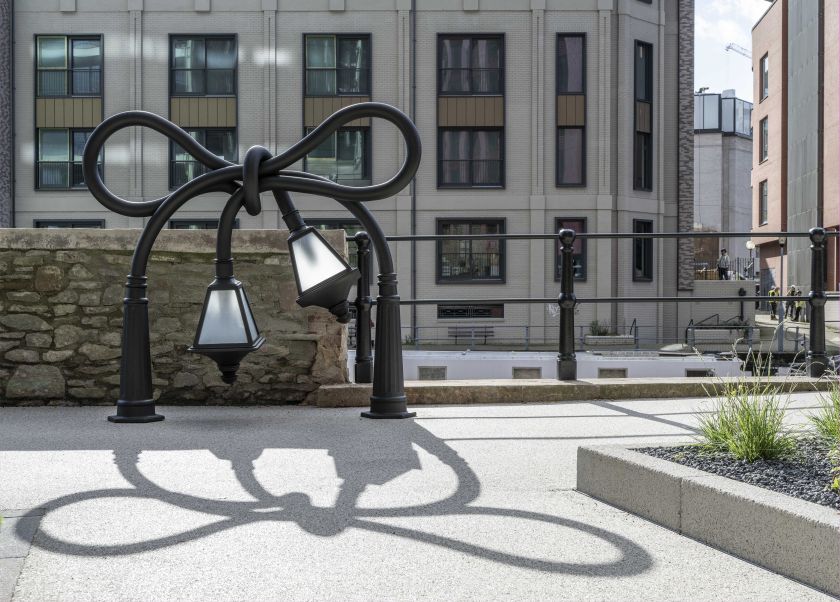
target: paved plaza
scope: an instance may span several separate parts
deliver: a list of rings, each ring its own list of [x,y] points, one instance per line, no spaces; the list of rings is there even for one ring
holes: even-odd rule
[[[641,446],[691,441],[696,412],[711,409],[706,399],[516,405],[422,407],[413,421],[370,421],[359,418],[359,409],[162,407],[166,421],[147,425],[115,425],[104,421],[111,408],[0,408],[0,508],[6,518],[0,530],[0,602],[97,601],[250,600],[829,600],[828,596],[574,491],[578,445],[612,443]],[[794,397],[792,421],[818,404],[814,393]]]

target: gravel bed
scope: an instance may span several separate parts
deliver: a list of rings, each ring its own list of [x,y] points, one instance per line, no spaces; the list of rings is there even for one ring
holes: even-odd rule
[[[832,466],[828,458],[829,446],[825,441],[815,438],[797,439],[796,450],[788,456],[771,460],[757,460],[751,463],[737,459],[727,452],[710,452],[696,446],[641,448],[635,450],[649,455],[751,484],[801,499],[840,510],[840,494],[828,488]]]

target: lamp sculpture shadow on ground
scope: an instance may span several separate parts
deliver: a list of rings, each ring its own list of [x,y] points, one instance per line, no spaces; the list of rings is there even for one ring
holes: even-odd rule
[[[155,114],[142,111],[122,112],[106,119],[92,131],[83,153],[84,180],[93,196],[108,209],[124,216],[150,218],[135,248],[125,290],[119,401],[111,422],[151,422],[164,419],[155,410],[150,349],[146,269],[154,241],[176,211],[189,200],[206,193],[223,192],[230,194],[219,220],[216,257],[216,278],[209,287],[192,351],[203,354],[218,362],[224,382],[233,383],[240,360],[263,343],[241,283],[234,278],[231,237],[236,215],[243,206],[251,216],[261,213],[260,192],[271,191],[290,231],[289,248],[299,292],[298,303],[303,306],[318,305],[331,311],[341,323],[349,321],[348,292],[359,276],[314,228],[307,227],[292,202],[289,191],[331,197],[356,217],[370,236],[380,269],[378,280],[376,349],[370,410],[361,415],[371,418],[406,418],[416,415],[407,411],[403,372],[399,296],[393,260],[383,231],[363,203],[395,196],[409,184],[420,165],[421,141],[415,126],[405,114],[390,105],[368,101],[340,109],[287,151],[275,156],[261,146],[249,148],[242,165],[233,164],[211,153],[177,125]],[[116,196],[104,184],[96,164],[102,148],[110,135],[130,126],[148,127],[170,138],[209,170],[166,196],[136,203]],[[384,183],[360,187],[343,186],[318,175],[286,169],[312,151],[345,124],[361,118],[382,118],[396,125],[406,142],[406,157],[398,173]]]
[[[310,535],[329,538],[355,529],[423,543],[508,566],[558,574],[615,577],[638,575],[651,569],[654,563],[649,553],[631,539],[592,524],[546,513],[474,504],[481,492],[481,481],[466,461],[446,442],[414,422],[402,423],[400,432],[372,432],[356,423],[338,422],[338,428],[317,434],[306,424],[295,424],[294,419],[284,421],[290,428],[280,429],[262,416],[243,420],[241,426],[250,432],[248,439],[219,437],[219,429],[230,430],[232,420],[221,414],[204,419],[179,421],[178,427],[156,432],[152,439],[130,430],[113,453],[118,472],[132,487],[78,492],[40,504],[47,509],[32,545],[54,553],[84,557],[124,556],[168,548],[237,528],[264,522],[292,522]],[[134,543],[110,544],[66,541],[43,526],[52,513],[71,508],[75,504],[106,499],[156,501],[186,510],[215,516],[214,522],[190,530]],[[562,528],[603,542],[613,549],[603,561],[575,562],[528,557],[503,550],[384,521],[396,518],[454,517],[533,521],[545,528]],[[237,482],[256,501],[236,501],[206,498],[163,488],[144,475],[139,464],[140,451],[178,450],[208,449],[215,457],[229,461]],[[255,462],[266,449],[325,449],[334,462],[337,479],[342,483],[333,507],[315,506],[305,492],[291,492],[276,496],[267,490],[255,476]],[[369,485],[382,485],[421,467],[417,449],[423,449],[454,473],[458,481],[454,493],[443,499],[407,506],[387,508],[358,508],[358,499]],[[71,432],[69,436],[57,433],[49,442],[54,446],[113,449],[112,439],[100,430],[101,435]],[[35,449],[40,444],[30,439],[0,444],[1,449]],[[373,457],[388,458],[387,462],[366,462]],[[149,518],[138,514],[141,523]]]

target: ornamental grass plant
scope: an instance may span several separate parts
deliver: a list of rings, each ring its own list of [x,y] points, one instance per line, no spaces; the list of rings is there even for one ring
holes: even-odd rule
[[[743,377],[730,381],[722,381],[706,393],[719,398],[713,411],[699,416],[700,446],[710,452],[727,452],[738,459],[750,462],[760,459],[768,460],[791,453],[795,448],[795,437],[784,423],[790,391],[785,391],[782,384],[769,382],[765,374],[757,374],[753,377]],[[758,372],[769,371],[770,361],[761,361],[760,357],[754,359],[753,365],[760,367]]]
[[[815,428],[820,436],[834,443],[835,447],[840,443],[840,385],[835,381],[827,393],[820,395],[821,406],[816,414],[809,415],[808,418]]]

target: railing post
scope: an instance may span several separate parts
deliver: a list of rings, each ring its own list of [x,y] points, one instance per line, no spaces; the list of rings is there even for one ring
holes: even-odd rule
[[[370,294],[370,282],[372,270],[371,242],[367,233],[362,231],[355,234],[354,238],[357,248],[357,264],[360,274],[360,278],[357,284],[357,293],[355,302],[356,312],[356,353],[354,371],[354,382],[359,383],[371,383],[373,360],[371,349],[371,314],[372,300]]]
[[[807,356],[808,373],[811,377],[818,378],[824,374],[826,366],[825,317],[825,308],[826,298],[824,277],[826,265],[826,234],[824,228],[813,228],[809,230],[811,243],[811,290],[809,294],[809,301],[811,315],[809,349]]]
[[[559,380],[577,380],[577,368],[574,347],[574,312],[576,301],[574,290],[573,245],[575,237],[575,231],[568,229],[563,229],[559,232],[561,261],[561,291],[559,297],[559,351],[557,364]]]

